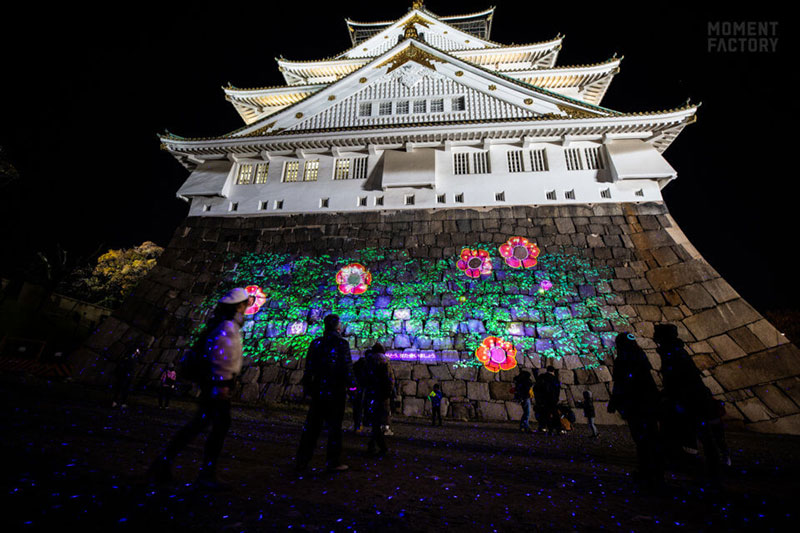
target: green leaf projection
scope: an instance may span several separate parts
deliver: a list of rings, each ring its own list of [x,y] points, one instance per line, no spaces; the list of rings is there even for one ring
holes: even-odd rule
[[[224,292],[235,286],[258,286],[267,299],[253,314],[247,316],[243,333],[245,355],[257,361],[291,360],[303,356],[311,340],[321,334],[323,317],[331,312],[340,315],[352,348],[362,350],[380,341],[393,356],[428,362],[451,362],[464,366],[481,366],[474,354],[485,338],[494,335],[512,343],[520,355],[534,353],[544,358],[579,357],[580,366],[591,367],[600,363],[613,345],[614,332],[629,322],[608,303],[615,298],[609,286],[614,273],[610,267],[595,266],[574,247],[562,247],[541,253],[534,268],[511,268],[498,253],[498,243],[474,243],[467,248],[487,251],[494,266],[489,274],[469,278],[458,265],[459,254],[447,259],[416,258],[405,250],[368,248],[337,257],[325,255],[313,257],[274,253],[251,253],[228,257],[231,268],[217,288],[201,305],[200,315],[205,316]],[[354,264],[363,265],[372,279],[364,293],[355,295],[340,292],[337,274],[343,267]]]

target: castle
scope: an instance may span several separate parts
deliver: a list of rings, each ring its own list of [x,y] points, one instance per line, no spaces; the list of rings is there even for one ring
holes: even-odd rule
[[[85,380],[104,381],[115,358],[137,343],[147,347],[139,377],[154,380],[164,365],[177,359],[220,294],[233,286],[245,286],[257,298],[244,327],[246,364],[235,393],[243,401],[292,401],[301,397],[302,358],[325,313],[341,315],[355,358],[376,341],[387,347],[398,382],[400,410],[408,416],[422,415],[433,383],[440,383],[449,400],[442,411],[452,418],[517,419],[522,411],[509,390],[518,370],[554,365],[564,386],[561,399],[572,405],[588,388],[599,405],[609,400],[614,338],[619,331],[634,332],[656,371],[661,363],[651,340],[654,323],[674,322],[713,394],[728,402],[728,416],[757,431],[800,433],[800,352],[736,293],[691,245],[670,215],[660,192],[677,174],[662,155],[684,127],[695,121],[698,105],[651,112],[622,113],[600,105],[622,61],[617,56],[592,65],[555,66],[563,37],[522,45],[503,45],[490,40],[494,8],[468,15],[438,16],[418,2],[395,22],[347,22],[353,47],[335,56],[315,61],[276,60],[287,85],[261,88],[222,88],[245,125],[213,139],[161,135],[162,146],[192,173],[176,193],[190,204],[189,214],[150,275],[73,358]],[[619,423],[601,407],[599,422]]]

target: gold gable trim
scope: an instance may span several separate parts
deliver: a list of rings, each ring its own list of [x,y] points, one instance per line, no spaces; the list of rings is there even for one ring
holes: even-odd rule
[[[375,67],[379,69],[387,65],[391,65],[387,72],[391,72],[409,61],[414,61],[432,70],[436,70],[432,62],[446,63],[443,60],[411,44],[407,47],[397,54],[389,58]]]

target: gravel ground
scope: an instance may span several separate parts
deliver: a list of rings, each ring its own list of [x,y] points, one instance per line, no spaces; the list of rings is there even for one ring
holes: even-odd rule
[[[670,466],[667,494],[642,494],[631,479],[635,453],[626,427],[600,427],[600,439],[589,439],[585,425],[564,436],[529,435],[518,432],[514,423],[447,422],[443,428],[432,428],[422,419],[394,418],[389,455],[379,460],[362,455],[368,437],[347,433],[344,442],[348,472],[332,474],[323,471],[325,433],[308,474],[295,474],[292,463],[305,412],[305,408],[270,409],[236,406],[220,464],[220,477],[234,486],[229,492],[208,493],[193,487],[204,439],[200,438],[176,461],[175,486],[156,488],[146,485],[145,470],[164,444],[193,413],[193,402],[175,400],[169,410],[159,410],[154,395],[134,394],[126,411],[109,408],[110,393],[74,384],[39,381],[31,377],[0,376],[0,424],[3,465],[0,486],[5,495],[1,531],[89,528],[93,530],[166,531],[264,531],[284,529],[311,531],[521,531],[654,531],[670,529],[736,531],[795,530],[796,496],[800,459],[800,437],[729,432],[733,464],[726,472],[722,490],[709,489],[703,478],[702,460]]]

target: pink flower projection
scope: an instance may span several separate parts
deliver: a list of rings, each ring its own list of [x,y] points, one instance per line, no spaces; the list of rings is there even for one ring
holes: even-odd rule
[[[475,356],[484,366],[488,370],[492,372],[498,372],[501,370],[508,370],[517,366],[516,355],[516,349],[513,344],[498,337],[491,336],[484,339],[481,345],[475,352]]]
[[[523,237],[516,236],[511,238],[504,244],[499,247],[499,253],[504,258],[507,265],[513,268],[531,268],[537,264],[537,258],[540,252],[536,244],[532,243]]]
[[[358,263],[352,263],[340,269],[336,275],[336,282],[338,286],[338,290],[343,294],[350,294],[357,295],[366,291],[372,281],[372,277],[369,271],[362,265]]]
[[[260,287],[255,285],[250,285],[245,288],[245,291],[250,295],[254,297],[254,303],[244,311],[246,315],[250,315],[254,314],[258,311],[261,306],[263,306],[267,299],[266,295]]]
[[[550,290],[553,286],[552,282],[548,280],[542,280],[540,283],[540,292],[545,292]]]
[[[477,278],[483,275],[489,275],[492,271],[492,262],[488,252],[486,250],[465,248],[461,251],[460,259],[457,263],[458,268],[464,272],[468,277]]]

